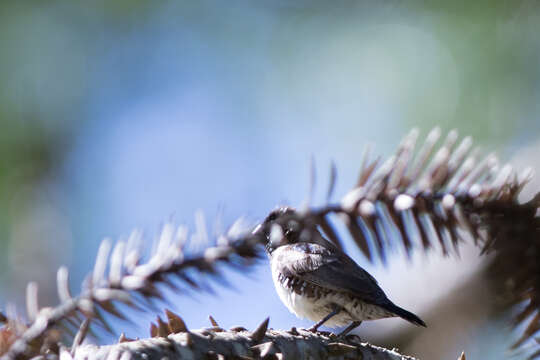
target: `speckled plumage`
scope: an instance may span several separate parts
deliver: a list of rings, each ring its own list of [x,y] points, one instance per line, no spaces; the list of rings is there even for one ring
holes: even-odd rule
[[[317,285],[313,283],[291,275],[287,276],[281,271],[282,267],[280,261],[284,254],[297,250],[292,250],[290,245],[282,246],[275,250],[271,260],[272,276],[275,288],[281,300],[292,313],[301,318],[306,318],[316,322],[320,320],[332,311],[332,306],[335,304],[343,308],[342,311],[325,322],[325,326],[332,327],[345,326],[353,321],[378,319],[382,318],[395,316],[394,314],[378,306],[367,303],[347,292],[337,291]]]
[[[292,221],[279,224],[279,232],[274,232],[276,220],[295,212],[289,208],[280,208],[271,214],[257,231],[263,231],[268,239],[267,249],[270,259],[273,282],[280,299],[292,313],[301,318],[305,318],[318,322],[337,309],[337,313],[324,322],[325,326],[336,327],[363,321],[399,316],[417,325],[425,326],[424,322],[415,315],[397,306],[389,300],[374,278],[342,251],[325,239],[317,229],[298,231],[302,228]]]

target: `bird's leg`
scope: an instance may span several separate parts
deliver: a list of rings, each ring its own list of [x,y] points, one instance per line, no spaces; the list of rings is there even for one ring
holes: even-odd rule
[[[363,322],[361,321],[354,321],[337,336],[342,337],[343,337],[349,333],[351,331],[357,327]]]
[[[342,308],[336,305],[334,305],[333,308],[333,310],[326,316],[310,328],[306,330],[313,332],[316,332],[318,328],[331,318],[339,313],[342,309]]]

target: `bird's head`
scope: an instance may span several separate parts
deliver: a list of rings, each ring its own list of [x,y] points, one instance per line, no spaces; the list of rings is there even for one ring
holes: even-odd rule
[[[277,248],[284,245],[288,245],[302,242],[315,243],[329,247],[334,247],[331,243],[323,237],[314,224],[302,218],[298,212],[294,208],[283,206],[274,210],[266,217],[264,221],[253,230],[253,234],[259,234],[264,236],[266,242],[265,247],[269,255]]]

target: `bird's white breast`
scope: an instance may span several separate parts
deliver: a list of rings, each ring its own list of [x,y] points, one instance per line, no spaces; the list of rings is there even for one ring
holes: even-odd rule
[[[325,308],[328,302],[321,298],[322,299],[308,298],[307,296],[299,294],[286,287],[279,279],[279,274],[272,265],[272,276],[275,288],[279,297],[286,307],[299,318],[306,318],[314,321],[318,321],[328,314]]]

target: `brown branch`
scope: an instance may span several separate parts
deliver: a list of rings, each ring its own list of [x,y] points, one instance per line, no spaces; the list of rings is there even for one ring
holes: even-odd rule
[[[171,360],[178,359],[223,359],[227,358],[250,359],[310,359],[314,360],[331,359],[396,360],[414,360],[414,358],[399,354],[396,350],[390,350],[374,346],[367,343],[360,343],[359,338],[354,335],[342,340],[333,335],[322,333],[315,334],[301,329],[297,330],[293,328],[289,331],[267,329],[260,338],[245,329],[238,329],[226,331],[218,327],[196,330],[136,341],[130,341],[108,346],[84,345],[75,349],[74,360],[85,360],[91,358],[96,360],[115,359],[132,359],[157,360],[167,358]]]
[[[84,318],[92,318],[95,325],[99,325],[107,331],[111,329],[102,313],[107,313],[125,320],[124,314],[115,306],[115,302],[120,302],[129,307],[141,309],[153,308],[152,299],[164,300],[161,291],[156,285],[162,284],[170,287],[181,293],[177,285],[171,281],[170,277],[176,277],[186,288],[198,290],[204,289],[202,282],[193,279],[190,274],[194,271],[205,274],[217,274],[216,265],[221,262],[231,265],[245,266],[258,256],[257,245],[261,240],[256,236],[238,237],[238,229],[232,228],[228,235],[220,237],[218,244],[206,248],[202,253],[195,255],[185,254],[184,249],[187,242],[187,233],[183,227],[175,228],[170,225],[164,226],[156,246],[156,252],[144,263],[137,248],[128,248],[126,243],[119,241],[111,252],[111,243],[106,239],[100,246],[92,275],[87,278],[85,289],[79,296],[72,297],[69,290],[67,268],[60,268],[58,272],[58,291],[61,303],[54,308],[38,308],[37,287],[31,283],[27,292],[28,315],[33,323],[24,327],[2,357],[2,360],[23,359],[43,353],[50,331],[59,327],[67,327],[72,322],[79,323]]]

